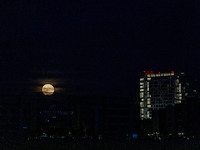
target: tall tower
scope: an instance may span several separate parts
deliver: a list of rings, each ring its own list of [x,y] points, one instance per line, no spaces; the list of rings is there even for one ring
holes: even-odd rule
[[[174,71],[167,73],[153,73],[152,71],[148,72],[144,71],[143,77],[141,78],[140,79],[140,116],[141,120],[148,119],[152,119],[152,110],[158,110],[170,105],[174,106],[176,104],[180,104],[184,100],[185,92],[185,87],[184,74],[183,72],[179,73],[174,73]]]

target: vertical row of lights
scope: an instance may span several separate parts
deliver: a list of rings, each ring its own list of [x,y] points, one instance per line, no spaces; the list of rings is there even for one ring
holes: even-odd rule
[[[140,118],[143,120],[145,118],[151,119],[151,115],[149,111],[148,110],[150,107],[151,109],[151,97],[149,89],[150,88],[149,81],[150,79],[151,81],[151,78],[147,78],[147,81],[146,79],[145,81],[146,77],[144,78],[140,78]]]
[[[175,83],[176,85],[176,94],[175,99],[176,97],[175,103],[177,104],[181,103],[182,99],[182,92],[181,88],[182,90],[181,82],[180,84],[179,79],[176,79]]]
[[[151,78],[147,78],[146,87],[147,94],[146,101],[147,104],[145,105],[147,105],[146,118],[151,119],[151,115],[149,109],[150,107],[151,109],[151,100],[150,89],[149,91],[150,87],[150,82],[148,82],[152,79]]]
[[[144,78],[140,78],[140,116],[143,121],[144,117],[144,88],[145,86],[144,83],[145,85]]]

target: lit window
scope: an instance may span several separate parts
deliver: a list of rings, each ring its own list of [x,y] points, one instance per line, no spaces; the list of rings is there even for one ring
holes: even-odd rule
[[[144,98],[142,98],[141,101],[144,101]]]
[[[140,107],[144,107],[144,102],[140,102]]]
[[[147,105],[148,108],[151,108],[151,105]]]
[[[151,80],[151,78],[147,78],[147,80]]]
[[[151,95],[147,95],[147,97],[151,97]]]
[[[140,109],[141,114],[144,114],[144,109]]]
[[[178,80],[177,78],[175,82],[178,84],[179,82],[179,78]]]
[[[140,89],[140,91],[144,91],[144,89]]]
[[[156,77],[160,76],[160,74],[156,74]]]
[[[179,83],[179,92],[181,92],[181,83]]]
[[[140,81],[144,81],[144,78],[140,78]]]
[[[163,76],[170,76],[170,73],[164,73]]]
[[[144,88],[144,86],[140,86],[140,88]]]
[[[140,85],[144,85],[144,82],[140,82]]]
[[[147,87],[149,87],[149,82],[147,82]]]
[[[144,97],[144,93],[142,92],[140,92],[140,98],[143,98]]]
[[[151,104],[150,100],[147,100],[147,104]]]
[[[148,110],[147,112],[147,118],[151,117],[150,116],[150,114]]]

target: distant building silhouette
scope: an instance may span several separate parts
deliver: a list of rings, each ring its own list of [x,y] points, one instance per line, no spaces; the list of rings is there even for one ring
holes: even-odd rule
[[[131,136],[139,133],[140,126],[139,111],[139,106],[133,103],[130,98],[126,97],[98,96],[75,96],[58,94],[54,94],[50,96],[43,95],[42,92],[34,95],[1,95],[0,98],[1,99],[0,104],[1,109],[0,114],[0,125],[1,129],[0,132],[2,137],[15,138],[17,137],[26,138],[87,138],[97,139],[106,138],[110,139],[117,138],[134,138]]]
[[[79,127],[79,129],[82,134],[86,136],[90,136],[94,138],[127,138],[127,134],[130,135],[134,133],[138,133],[139,131],[139,106],[136,106],[138,105],[132,103],[130,99],[126,97],[94,96],[75,96],[73,99],[74,104],[73,105],[75,109],[75,113],[77,118],[78,124],[75,126]]]

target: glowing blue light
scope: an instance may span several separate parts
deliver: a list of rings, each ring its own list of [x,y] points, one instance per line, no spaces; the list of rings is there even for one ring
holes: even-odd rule
[[[54,119],[56,119],[56,116],[54,115],[51,117]]]
[[[132,135],[133,139],[137,139],[137,134],[134,134]]]
[[[28,129],[28,127],[23,127],[23,129]]]

